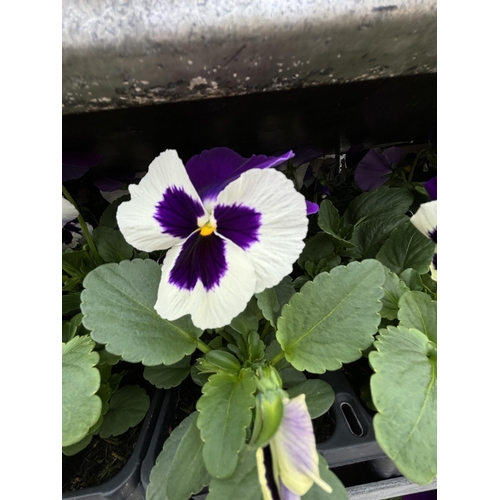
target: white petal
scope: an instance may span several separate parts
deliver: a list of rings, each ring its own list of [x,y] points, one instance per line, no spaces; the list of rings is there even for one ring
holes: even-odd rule
[[[119,228],[127,241],[137,249],[149,252],[157,250],[168,249],[183,239],[163,233],[161,225],[154,217],[157,205],[162,199],[166,189],[173,186],[180,188],[194,199],[201,205],[201,201],[188,176],[184,166],[175,150],[167,150],[159,155],[151,164],[147,173],[141,180],[138,185],[130,185],[129,189],[131,196],[131,200],[120,205],[117,211],[117,220]]]
[[[77,210],[72,203],[67,200],[66,198],[62,197],[62,225],[63,227],[69,222],[73,220],[78,217],[78,212]]]
[[[255,292],[260,292],[267,288],[277,285],[283,277],[291,273],[295,262],[304,248],[303,240],[307,233],[308,223],[305,198],[295,190],[293,183],[281,173],[273,169],[264,170],[258,169],[253,169],[244,173],[237,179],[229,184],[219,195],[216,205],[225,205],[240,204],[254,209],[261,214],[261,226],[259,232],[259,241],[255,243],[244,252],[252,260],[257,278]]]
[[[430,238],[430,234],[437,228],[437,200],[435,200],[430,202],[424,203],[420,206],[416,213],[412,216],[410,220],[418,230],[426,236]]]
[[[229,324],[234,317],[244,310],[255,290],[255,273],[251,261],[242,249],[228,240],[224,239],[227,269],[219,284],[207,292],[199,279],[193,290],[189,291],[169,282],[170,273],[181,250],[181,245],[176,245],[167,252],[162,269],[162,274],[158,292],[158,297],[155,308],[159,315],[169,320],[177,319],[187,314],[191,314],[194,325],[202,329],[223,327]]]

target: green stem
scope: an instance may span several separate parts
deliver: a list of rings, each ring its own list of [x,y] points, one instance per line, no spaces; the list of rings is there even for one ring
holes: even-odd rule
[[[197,344],[197,348],[205,354],[211,351],[212,349],[202,341],[198,339]]]
[[[62,185],[62,191],[65,196],[74,206],[78,212],[78,220],[80,224],[81,228],[83,232],[96,261],[97,265],[103,264],[102,260],[98,253],[97,249],[94,243],[85,221],[76,203],[64,185]]]
[[[408,182],[411,182],[412,177],[418,161],[421,155],[424,150],[421,150],[416,157],[411,167],[410,174],[409,172],[408,178]]]
[[[271,326],[269,321],[267,321],[260,336],[261,340],[264,340],[269,330],[270,326]]]
[[[280,360],[284,358],[285,354],[284,351],[280,351],[279,353],[272,358],[270,362],[272,365],[276,365]]]

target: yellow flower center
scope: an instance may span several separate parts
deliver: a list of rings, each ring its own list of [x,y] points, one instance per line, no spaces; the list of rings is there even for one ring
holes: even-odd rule
[[[211,234],[216,230],[215,225],[213,225],[209,222],[205,223],[200,229],[200,234],[203,236],[207,236]]]

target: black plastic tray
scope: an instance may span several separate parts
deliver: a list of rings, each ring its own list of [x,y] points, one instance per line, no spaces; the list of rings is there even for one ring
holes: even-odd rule
[[[131,456],[122,470],[112,479],[100,485],[83,489],[78,491],[66,492],[61,495],[64,500],[142,500],[145,498],[145,488],[141,481],[141,467],[150,445],[156,426],[162,405],[165,399],[169,399],[169,391],[159,389],[154,392],[149,409],[144,419],[138,438],[136,446]]]

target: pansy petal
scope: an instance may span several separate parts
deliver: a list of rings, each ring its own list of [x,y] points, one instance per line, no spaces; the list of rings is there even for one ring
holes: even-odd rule
[[[386,158],[379,155],[372,149],[370,149],[359,163],[356,168],[354,176],[356,183],[360,189],[366,191],[375,189],[381,186],[387,182],[386,175],[391,173],[390,163]]]
[[[435,200],[430,202],[424,203],[420,206],[416,213],[410,219],[416,228],[423,234],[437,243],[437,200]]]
[[[117,211],[117,220],[119,228],[127,241],[137,249],[149,252],[157,250],[167,249],[186,238],[197,228],[197,217],[205,214],[201,201],[189,178],[182,162],[175,151],[167,150],[159,155],[151,164],[148,172],[141,180],[138,185],[129,185],[131,200],[120,205]]]
[[[317,213],[319,210],[319,205],[313,202],[307,201],[306,199],[306,205],[307,215],[311,215]],[[329,191],[328,194],[330,194]]]
[[[67,198],[62,197],[62,227],[63,227],[69,222],[73,220],[78,217],[78,211],[73,204],[66,199]]]
[[[218,147],[212,149],[203,151],[202,153],[191,158],[186,165],[186,169],[193,184],[207,208],[210,208],[211,204],[216,198],[219,192],[223,190],[229,183],[237,178],[244,172],[254,168],[263,169],[276,166],[294,156],[292,150],[277,157],[271,156],[259,155],[248,158],[244,158],[237,153],[228,148],[222,147]]]
[[[398,147],[394,146],[388,148],[382,152],[382,156],[386,158],[389,162],[389,165],[395,164],[396,166],[400,163],[403,158],[404,154],[403,150]]]
[[[202,329],[223,327],[230,323],[232,319],[244,310],[255,290],[255,275],[252,263],[243,250],[232,242],[214,234],[205,237],[195,233],[181,245],[175,245],[166,255],[162,269],[162,274],[155,308],[159,315],[169,320],[177,319],[187,314],[191,315],[194,325]]]
[[[214,214],[216,214],[219,206],[241,206],[254,211],[260,216],[260,226],[255,233],[253,224],[241,225],[237,219],[231,225],[232,234],[240,232],[242,238],[233,240],[237,244],[241,241],[249,242],[243,248],[253,264],[257,278],[255,292],[258,293],[279,283],[283,277],[292,272],[293,265],[304,248],[303,240],[307,234],[308,224],[306,213],[306,203],[304,197],[295,190],[292,182],[281,173],[273,169],[263,170],[253,169],[242,174],[239,178],[232,182],[220,193],[215,205]],[[223,235],[232,238],[228,233],[224,234],[221,229]],[[248,234],[254,239],[250,243]]]
[[[101,155],[97,153],[63,152],[62,157],[62,181],[64,182],[77,179],[83,176],[89,169],[91,167],[98,165],[101,159]]]
[[[294,493],[285,486],[281,480],[280,481],[280,486],[281,500],[300,500],[300,496]]]
[[[437,200],[437,176],[424,183],[424,187],[429,195],[430,199],[433,200]]]
[[[318,464],[319,462],[312,423],[305,401],[305,395],[301,394],[295,398],[284,401],[284,413],[281,425],[271,440],[270,444],[273,458],[273,466],[277,468],[278,474],[285,487],[298,496],[303,496],[315,482],[323,489],[328,492],[332,491],[331,487],[324,481],[320,477]]]

